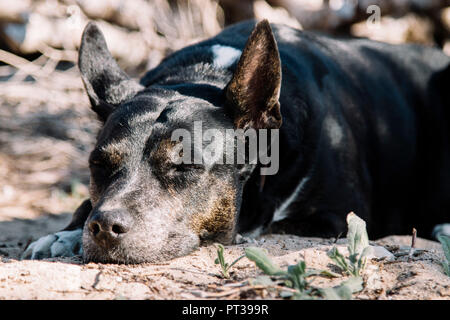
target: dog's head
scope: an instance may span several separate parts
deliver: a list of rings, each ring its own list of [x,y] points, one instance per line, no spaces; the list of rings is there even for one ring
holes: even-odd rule
[[[86,222],[83,234],[84,257],[86,261],[133,263],[162,261],[192,252],[204,238],[230,244],[235,236],[235,226],[242,198],[242,192],[245,182],[258,165],[257,160],[250,163],[237,163],[239,143],[234,143],[235,136],[225,134],[227,130],[241,129],[244,134],[251,129],[278,129],[282,123],[278,99],[281,81],[281,70],[278,49],[268,21],[257,24],[248,40],[230,80],[223,88],[202,84],[153,85],[146,88],[128,77],[119,67],[108,50],[103,35],[95,24],[90,23],[84,31],[80,48],[79,65],[83,81],[93,109],[103,123],[96,146],[89,158],[91,174],[90,192],[93,209]],[[218,139],[217,132],[224,133]],[[231,162],[224,159],[236,159]]]

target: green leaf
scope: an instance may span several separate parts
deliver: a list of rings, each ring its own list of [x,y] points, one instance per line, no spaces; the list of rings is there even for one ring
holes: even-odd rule
[[[450,278],[450,237],[443,235],[439,235],[437,239],[441,242],[444,253],[447,261],[442,261],[442,265],[444,269],[445,274],[449,276]]]
[[[288,266],[288,273],[298,276],[304,276],[306,272],[306,266],[305,262],[301,260],[295,265]]]
[[[332,247],[327,253],[327,255],[331,260],[335,262],[338,267],[343,271],[346,272],[348,272],[349,268],[344,256],[340,253],[336,247]]]
[[[352,277],[347,280],[343,282],[339,285],[332,288],[326,288],[320,289],[320,292],[323,297],[328,300],[349,300],[352,298],[352,294],[361,291],[363,288],[363,281],[361,277]]]
[[[264,250],[260,248],[253,247],[249,247],[245,249],[245,254],[247,258],[254,262],[258,268],[262,270],[265,274],[274,276],[279,275],[286,275],[286,272],[280,269],[277,265],[272,262]]]
[[[439,234],[438,239],[441,243],[443,248],[444,253],[448,263],[450,263],[450,237],[444,235],[440,235]]]
[[[371,249],[371,247],[369,246],[365,248],[359,257],[357,267],[358,271],[358,275],[365,267],[367,260],[366,256],[367,256]]]
[[[372,250],[372,248],[370,245],[365,248],[363,250],[360,256],[360,259],[367,256]]]
[[[339,295],[338,291],[334,288],[323,288],[319,290],[323,298],[327,300],[340,300],[343,298]]]
[[[217,253],[218,257],[215,260],[215,264],[221,264],[222,274],[225,278],[229,278],[228,269],[228,265],[225,261],[223,253],[224,253],[224,249],[223,245],[219,244],[217,244]]]
[[[296,300],[315,300],[316,298],[309,292],[296,292],[291,298],[291,299]]]
[[[239,261],[246,256],[244,255],[243,255],[239,257],[232,262],[229,266],[229,268],[230,268]]]
[[[224,249],[223,245],[219,244],[217,244],[217,252],[218,258],[215,260],[222,265],[220,266],[224,266],[225,265],[224,254],[223,256]]]
[[[305,277],[316,276],[320,275],[332,278],[337,278],[341,276],[341,275],[338,274],[327,270],[309,269],[311,270],[306,271],[305,276]]]
[[[253,279],[250,279],[249,282],[252,285],[258,285],[271,286],[276,284],[276,282],[271,279],[270,276],[264,275],[260,276],[259,276]]]
[[[366,225],[365,221],[360,218],[352,212],[347,215],[348,233],[347,231],[348,248],[350,256],[357,254],[361,254],[365,248],[369,246],[369,242],[368,235],[366,229]]]
[[[352,294],[351,289],[344,285],[342,285],[335,288],[334,289],[336,293],[341,299],[342,300],[351,300],[352,298]]]
[[[295,292],[287,291],[281,291],[279,294],[281,298],[289,298],[293,297],[294,293]]]
[[[444,269],[444,273],[448,276],[450,277],[450,264],[444,261],[441,262],[441,263]]]
[[[293,288],[295,284],[294,283],[292,280],[293,279],[289,277],[288,279],[285,279],[283,283],[286,287]]]
[[[359,254],[357,253],[353,254],[348,257],[348,259],[352,264],[356,264],[358,262],[358,258]]]
[[[342,283],[341,285],[348,287],[352,293],[355,293],[360,291],[363,290],[363,281],[362,277],[358,276],[356,277],[352,277]]]
[[[295,265],[288,266],[288,275],[290,279],[292,282],[294,288],[299,290],[301,291],[305,289],[307,285],[306,276],[305,278],[306,272],[306,265],[304,261],[300,261]]]

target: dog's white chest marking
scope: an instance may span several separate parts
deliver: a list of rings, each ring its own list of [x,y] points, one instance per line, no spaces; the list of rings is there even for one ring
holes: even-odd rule
[[[303,190],[305,186],[305,185],[309,180],[310,178],[311,177],[307,176],[303,178],[302,179],[295,189],[293,193],[275,210],[274,215],[272,219],[272,222],[274,222],[282,220],[287,217],[289,212],[288,209],[291,204],[297,199]]]
[[[245,238],[248,238],[243,240],[245,241],[243,242],[249,242],[249,239],[253,239],[261,235],[263,231],[263,227],[261,226],[259,226],[251,231],[244,233],[241,235]]]
[[[332,117],[327,117],[324,121],[324,126],[330,140],[332,147],[337,148],[339,147],[343,139],[344,135],[343,130],[339,123]]]
[[[229,46],[225,46],[217,44],[211,47],[211,50],[213,54],[213,65],[219,68],[227,68],[231,66],[240,56],[242,54],[241,50],[239,50]]]

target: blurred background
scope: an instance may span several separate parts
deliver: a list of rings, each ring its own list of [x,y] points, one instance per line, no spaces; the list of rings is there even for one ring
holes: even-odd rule
[[[99,124],[89,106],[76,65],[78,47],[82,31],[88,20],[95,20],[105,35],[110,50],[121,66],[133,77],[139,77],[147,70],[156,66],[164,56],[185,46],[215,35],[229,24],[252,18],[260,19],[267,18],[270,22],[283,23],[305,30],[316,30],[336,35],[365,37],[392,43],[412,42],[440,47],[450,55],[450,0],[444,0],[196,0],[0,0],[0,221],[34,218],[73,211],[88,194],[89,172],[87,166],[87,158],[94,144]]]

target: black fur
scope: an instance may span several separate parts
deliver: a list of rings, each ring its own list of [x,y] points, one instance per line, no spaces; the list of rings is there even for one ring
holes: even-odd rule
[[[213,38],[174,53],[143,77],[139,84],[129,79],[112,58],[98,28],[92,23],[86,27],[80,51],[80,69],[93,109],[105,123],[90,159],[92,179],[92,209],[88,203],[71,226],[84,227],[84,251],[86,260],[121,262],[135,262],[163,260],[190,252],[205,238],[229,243],[237,232],[250,232],[261,227],[263,231],[286,232],[307,236],[333,237],[345,230],[345,216],[352,210],[367,222],[370,239],[392,234],[408,234],[414,226],[422,237],[430,237],[433,225],[449,221],[450,199],[450,86],[450,58],[437,49],[411,45],[392,45],[361,39],[341,40],[280,25],[270,25],[264,20],[255,27],[255,22],[246,22],[229,27]],[[261,178],[257,165],[242,166],[216,165],[211,168],[173,165],[164,156],[171,148],[161,144],[178,127],[190,129],[194,120],[201,120],[206,128],[280,128],[280,168],[278,174]],[[242,58],[223,68],[214,65],[213,44],[243,50]],[[216,212],[210,205],[216,198],[231,221],[207,220],[205,212]],[[301,182],[303,187],[285,210],[286,219],[273,222],[273,215],[294,192]],[[116,228],[114,235],[102,234],[102,222]],[[223,190],[231,190],[225,199]]]

